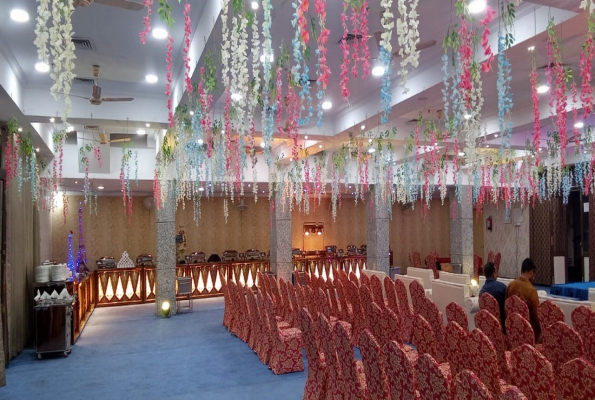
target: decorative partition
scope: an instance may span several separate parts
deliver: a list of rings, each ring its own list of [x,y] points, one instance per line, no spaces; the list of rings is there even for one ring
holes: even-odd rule
[[[80,335],[87,321],[95,307],[96,301],[96,289],[97,287],[95,274],[91,274],[80,282],[72,284],[72,288],[71,293],[76,293],[77,297],[73,309],[73,320],[71,336],[72,345],[74,344]]]
[[[144,267],[134,267],[132,268],[121,268],[97,270],[94,272],[97,276],[97,306],[104,306],[143,303],[150,298],[154,299],[154,277],[155,275],[154,268],[146,268],[152,271],[146,271]],[[145,292],[145,286],[152,290]],[[149,284],[149,276],[152,282]]]
[[[333,257],[299,258],[293,259],[293,270],[299,272],[308,272],[314,276],[321,277],[326,281],[327,279],[334,280],[333,271],[335,269],[340,269],[345,270],[346,273],[354,272],[359,279],[362,270],[366,269],[366,256],[359,256],[337,257],[333,256]]]

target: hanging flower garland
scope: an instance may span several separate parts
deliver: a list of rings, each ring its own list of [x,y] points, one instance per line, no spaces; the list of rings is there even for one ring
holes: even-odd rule
[[[387,124],[389,121],[389,117],[392,107],[391,74],[392,47],[391,42],[394,24],[393,20],[394,16],[391,10],[392,4],[392,0],[381,0],[381,6],[384,9],[381,20],[383,31],[381,35],[380,48],[380,60],[384,69],[382,80],[381,95],[381,104],[383,111],[381,118],[381,124]]]
[[[97,159],[99,166],[100,170],[102,168],[102,164],[101,149],[99,145],[98,145],[93,148],[93,149],[96,160]]]
[[[190,38],[192,31],[190,14],[191,10],[191,6],[188,2],[184,6],[184,35],[183,58],[185,66],[185,78],[186,90],[189,95],[191,95],[193,91],[193,87],[191,79],[191,71],[190,58],[188,54],[190,47],[191,42]]]
[[[566,132],[567,128],[567,110],[566,112],[567,100],[566,89],[567,71],[563,66],[560,40],[556,33],[556,27],[553,19],[550,19],[547,29],[548,37],[547,43],[549,63],[545,73],[548,78],[548,83],[555,79],[553,90],[550,90],[550,106],[555,105],[555,123],[558,132],[560,144],[559,149],[560,165],[560,169],[564,168],[565,164],[565,155],[567,144],[567,136]],[[553,64],[553,68],[549,67]]]
[[[173,101],[171,97],[172,93],[171,89],[172,79],[172,73],[173,63],[172,56],[174,39],[171,33],[168,37],[168,42],[166,48],[167,49],[166,56],[167,69],[166,80],[166,89],[165,93],[168,98],[167,104],[168,110],[168,115],[169,127],[172,128],[174,124]]]
[[[327,49],[328,39],[331,31],[326,28],[326,0],[315,0],[315,10],[317,15],[320,28],[320,32],[317,38],[317,46],[316,53],[318,60],[316,65],[317,69],[317,100],[318,98],[317,113],[318,119],[317,126],[321,128],[323,113],[322,105],[331,72],[330,68],[327,63]]]
[[[143,3],[146,8],[147,6],[147,16],[146,14],[143,20],[143,29],[139,34],[142,45],[146,43],[146,37],[151,29],[151,20],[153,0],[143,0]]]
[[[416,49],[420,39],[418,29],[419,22],[417,12],[418,0],[412,0],[409,4],[409,11],[404,0],[397,0],[397,7],[399,15],[396,21],[397,35],[398,33],[399,54],[401,58],[400,65],[400,69],[398,73],[400,77],[399,85],[402,89],[404,95],[410,90],[407,86],[409,71],[409,65],[413,69],[417,68],[419,64],[419,49]]]
[[[540,146],[541,134],[540,122],[539,99],[539,95],[537,90],[538,80],[538,76],[536,68],[536,58],[535,54],[532,55],[533,63],[532,61],[533,67],[530,76],[532,92],[532,99],[534,119],[533,144],[533,151],[535,158],[535,166],[538,167],[540,163],[540,152],[541,144]]]
[[[580,73],[582,80],[581,92],[580,96],[583,110],[583,117],[585,118],[593,113],[594,105],[593,92],[594,92],[592,84],[591,86],[592,72],[592,62],[595,55],[595,48],[593,38],[595,34],[595,19],[593,11],[595,4],[590,0],[583,0],[580,5],[581,9],[586,10],[588,26],[588,34],[580,56],[579,63]]]
[[[52,15],[49,8],[50,0],[39,0],[39,4],[37,10],[37,22],[35,32],[36,37],[34,43],[37,47],[38,59],[45,64],[50,65],[49,56],[49,51],[47,45],[47,43],[50,38],[48,27],[49,20]]]
[[[487,58],[482,64],[482,70],[485,72],[489,72],[491,69],[491,64],[493,60],[494,56],[488,41],[489,36],[490,32],[488,26],[494,18],[496,13],[490,6],[487,6],[485,12],[485,17],[480,20],[480,26],[483,26],[484,28],[481,41],[482,48],[484,49],[484,54]]]

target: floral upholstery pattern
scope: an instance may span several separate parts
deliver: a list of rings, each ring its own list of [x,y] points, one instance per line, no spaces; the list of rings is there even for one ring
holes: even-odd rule
[[[366,379],[362,362],[356,361],[350,340],[346,331],[341,324],[336,324],[333,329],[333,337],[342,374],[342,378],[341,382],[343,387],[344,399],[349,400],[364,400],[369,398]]]
[[[538,351],[533,347],[525,343],[511,352],[511,371],[513,384],[530,400],[557,400],[556,392],[552,367],[548,360]]]
[[[250,317],[249,319],[250,333],[251,333],[248,342],[249,347],[257,353],[257,346],[258,322],[259,318],[257,315],[258,312],[255,299],[254,294],[246,285],[245,289],[245,293],[247,306]]]
[[[304,272],[304,282],[305,286],[309,286],[311,285],[311,281],[309,272],[305,271]]]
[[[386,328],[386,340],[388,341],[393,340],[403,344],[403,341],[401,335],[401,321],[399,316],[390,308],[386,308],[383,313],[383,316],[386,322],[382,325]],[[386,343],[382,343],[383,347]]]
[[[417,384],[414,378],[414,369],[413,365],[406,354],[403,346],[395,341],[389,341],[384,348],[384,363],[388,382],[390,390],[391,400],[415,400],[419,399],[419,393],[417,389]]]
[[[414,252],[411,254],[410,252],[409,257],[410,266],[413,267],[417,268],[421,268],[421,257],[419,252]]]
[[[422,314],[430,324],[432,328],[436,342],[437,348],[437,352],[435,356],[433,355],[437,362],[442,363],[446,361],[444,350],[444,335],[443,314],[439,310],[435,303],[431,299],[424,297],[423,301],[425,305],[424,309],[425,315]]]
[[[399,309],[395,287],[393,282],[387,275],[384,279],[383,283],[386,295],[386,306],[392,310],[395,314],[399,315]]]
[[[352,328],[352,343],[357,346],[359,344],[359,340],[361,333],[366,327],[366,321],[364,312],[361,303],[359,290],[355,282],[351,280],[347,293],[351,303],[352,307],[353,321]]]
[[[572,400],[595,399],[595,366],[585,360],[580,358],[576,358],[562,365],[558,379],[561,393],[564,400]]]
[[[499,252],[495,254],[494,259],[495,270],[498,275],[499,273],[499,269],[501,261],[501,253]]]
[[[528,321],[530,321],[529,309],[526,303],[517,296],[514,295],[507,298],[505,302],[505,311],[507,316],[517,312],[520,315]]]
[[[463,329],[468,332],[469,328],[468,322],[468,318],[466,313],[462,306],[454,302],[452,302],[447,305],[445,310],[446,312],[446,317],[448,322],[454,321]]]
[[[455,398],[458,400],[494,400],[494,397],[492,396],[487,388],[473,372],[469,370],[463,370],[460,374],[456,376],[455,383]]]
[[[387,305],[384,298],[383,294],[382,283],[379,278],[374,274],[370,279],[370,286],[372,294],[372,299],[379,307],[383,308]]]
[[[509,362],[510,356],[510,352],[507,351],[507,347],[504,335],[501,326],[500,321],[487,310],[480,310],[477,314],[476,312],[474,319],[476,328],[478,328],[489,338],[493,345],[497,355],[501,378],[510,383],[510,367]]]
[[[223,324],[228,330],[230,329],[230,325],[231,313],[233,307],[231,303],[230,296],[227,287],[227,283],[225,279],[223,279],[222,282],[222,292],[224,296],[224,309]]]
[[[394,283],[397,295],[399,308],[399,313],[401,318],[402,336],[403,341],[407,343],[411,343],[411,339],[413,327],[413,322],[414,314],[413,307],[409,303],[406,287],[402,281],[397,279]]]
[[[351,271],[349,274],[349,280],[352,282],[356,283],[356,284],[359,288],[359,278],[358,280],[357,276],[354,271]]]
[[[545,300],[538,308],[538,315],[541,327],[544,329],[555,323],[559,321],[565,322],[565,317],[564,313],[560,307],[555,303],[551,300]]]
[[[366,274],[362,273],[360,276],[360,286],[366,286],[369,290],[371,286],[370,278],[366,275]]]
[[[583,357],[584,353],[582,340],[578,332],[569,326],[564,322],[557,322],[544,330],[543,341],[543,353],[550,362],[552,366],[555,376],[558,376],[561,365],[575,358]]]
[[[495,348],[488,337],[479,329],[474,329],[471,333],[468,343],[470,368],[486,386],[493,397],[498,398],[506,390],[508,385],[505,381],[501,380],[498,365],[498,359]]]
[[[527,397],[515,386],[509,386],[509,387],[502,395],[500,399],[503,400],[527,400]]]
[[[444,351],[448,362],[451,368],[452,375],[456,377],[460,372],[467,368],[469,364],[468,333],[462,328],[459,325],[456,321],[449,321],[444,329],[444,333],[445,337],[444,342]]]
[[[527,344],[535,347],[535,339],[533,330],[528,320],[522,317],[517,312],[508,316],[506,320],[507,336],[511,351],[523,344]]]
[[[427,353],[435,356],[437,353],[437,345],[433,330],[431,326],[427,320],[421,315],[417,315],[415,318],[413,332],[413,342],[417,348],[418,352],[420,356]]]
[[[421,400],[450,400],[452,397],[452,378],[449,370],[441,368],[439,365],[430,354],[424,354],[419,357],[417,364],[417,372],[416,377]]]
[[[315,336],[314,324],[311,316],[304,308],[300,312],[300,326],[302,331],[308,368],[307,378],[305,386],[303,400],[314,400],[325,399],[327,395],[328,372],[323,353],[319,350]]]
[[[438,272],[436,268],[436,263],[437,253],[435,252],[431,252],[426,258],[425,260],[427,269],[432,269],[434,276],[435,280],[439,278],[439,276]]]
[[[321,343],[321,348],[323,349],[324,357],[328,373],[328,381],[326,399],[330,400],[337,399],[341,399],[343,394],[342,375],[341,368],[338,360],[336,347],[335,346],[335,339],[333,335],[329,321],[324,315],[320,314],[318,317],[318,324],[320,331],[319,339]]]
[[[323,289],[319,288],[318,288],[317,292],[318,300],[318,306],[319,312],[323,313],[326,317],[330,319],[331,315],[329,300],[329,299],[326,293]]]
[[[360,340],[360,350],[365,373],[367,386],[371,400],[384,400],[389,398],[389,388],[382,357],[382,351],[381,347],[376,339],[367,328],[362,334]],[[374,306],[378,307],[375,303]]]
[[[414,313],[424,315],[423,309],[425,305],[423,300],[425,299],[425,291],[423,287],[417,280],[413,280],[409,285],[409,291],[411,296],[411,300],[413,307]]]
[[[268,275],[269,279],[270,295],[272,299],[275,312],[275,315],[280,316],[278,317],[283,317],[282,312],[282,307],[279,289],[278,283],[274,275]]]
[[[232,307],[230,310],[229,319],[229,325],[228,329],[230,333],[237,336],[239,331],[239,322],[237,318],[237,311],[239,307],[239,300],[237,297],[236,289],[237,287],[233,281],[229,281],[227,285],[227,290],[230,300],[229,300]]]
[[[359,290],[361,305],[363,311],[365,316],[365,327],[368,328],[370,327],[370,317],[369,313],[370,311],[370,307],[373,302],[372,294],[368,286],[362,285]]]
[[[483,264],[483,262],[482,258],[477,255],[474,255],[474,278],[478,280],[479,278],[479,271],[481,268]]]
[[[330,300],[331,302],[331,309],[332,315],[338,318],[341,318],[341,312],[337,299],[337,294],[334,286],[332,281],[328,280],[326,282]]]
[[[495,262],[495,253],[493,251],[489,251],[488,256],[488,262]]]
[[[571,318],[574,329],[579,333],[585,341],[591,333],[595,331],[595,312],[589,308],[585,306],[580,306],[573,310],[571,314]]]
[[[271,335],[270,326],[267,309],[264,303],[263,291],[257,290],[257,304],[261,321],[260,330],[260,352],[257,354],[260,360],[263,364],[268,365],[270,361],[270,357],[273,345]]]
[[[594,365],[595,365],[595,332],[594,332],[589,335],[587,339],[584,343],[586,358],[589,361]]]
[[[388,340],[388,320],[384,318],[384,312],[374,301],[368,305],[367,310],[368,310],[367,315],[368,322],[367,329],[361,334],[362,338],[366,330],[368,330],[370,334],[372,334],[380,346],[384,346]],[[360,347],[362,344],[360,341]]]
[[[297,294],[297,289],[298,285],[295,286],[287,282],[287,290],[289,294],[291,306],[293,314],[294,327],[298,327],[301,326],[299,314],[301,308],[299,305]]]
[[[304,367],[302,353],[302,332],[295,328],[279,329],[277,323],[272,305],[272,299],[269,297],[264,299],[271,327],[272,347],[269,366],[274,374],[282,374],[292,372],[304,371]]]
[[[497,300],[493,296],[488,293],[483,293],[479,298],[479,305],[480,309],[485,309],[492,313],[500,321],[500,311],[499,306]],[[506,325],[506,326],[508,330],[508,325]]]
[[[340,318],[345,321],[349,323],[353,326],[354,322],[353,321],[353,315],[352,308],[348,302],[347,297],[343,283],[340,279],[336,283],[336,288],[338,299],[340,306]]]
[[[290,314],[289,297],[287,291],[286,283],[285,279],[281,278],[278,280],[279,296],[279,301],[281,309],[279,313],[282,318],[293,326],[291,312]]]

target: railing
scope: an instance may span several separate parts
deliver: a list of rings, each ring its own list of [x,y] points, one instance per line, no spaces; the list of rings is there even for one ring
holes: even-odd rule
[[[154,288],[155,272],[147,274],[144,267],[134,267],[132,268],[99,269],[95,271],[97,284],[97,306],[102,306],[132,304],[143,303],[152,296],[154,300],[154,289],[148,293],[145,292],[145,287]],[[145,279],[148,283],[150,278],[150,283],[146,285]]]
[[[326,281],[327,279],[334,280],[333,271],[335,269],[342,269],[348,274],[353,271],[359,279],[362,270],[366,269],[366,256],[355,256],[339,257],[331,256],[333,257],[297,258],[293,259],[293,270],[299,272],[307,272],[318,277],[322,277]]]
[[[74,344],[80,335],[94,308],[96,303],[96,274],[91,274],[83,279],[81,282],[70,283],[69,291],[76,294],[76,300],[73,307],[73,319],[71,337],[72,344]]]

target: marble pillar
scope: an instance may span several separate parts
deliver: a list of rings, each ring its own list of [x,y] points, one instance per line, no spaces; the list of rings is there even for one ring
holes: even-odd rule
[[[281,195],[277,193],[273,201],[270,202],[271,233],[270,236],[270,254],[271,272],[275,273],[278,279],[282,278],[288,281],[291,281],[293,269],[292,260],[292,217],[287,203],[284,211],[282,206]]]
[[[3,340],[2,319],[2,315],[0,312],[0,387],[5,386],[6,384],[5,358]]]
[[[473,277],[473,210],[472,201],[468,193],[467,188],[461,188],[463,194],[458,202],[455,192],[455,188],[451,188],[448,193],[449,197],[450,211],[450,242],[451,264],[462,264],[462,273],[467,274]],[[453,206],[455,210],[453,214]]]
[[[367,269],[381,271],[389,275],[390,273],[389,234],[389,218],[387,206],[382,201],[378,201],[373,190],[367,193],[366,204],[365,203],[367,218],[367,259],[366,263]]]
[[[167,197],[162,204],[162,208],[156,211],[156,240],[157,244],[156,265],[156,291],[155,316],[162,316],[162,303],[167,300],[170,305],[170,315],[175,315],[177,311],[176,308],[175,283],[176,275],[176,249],[175,238],[176,234],[175,215],[175,198],[170,188],[171,195]]]

